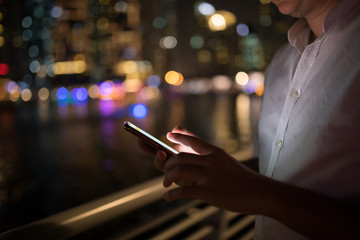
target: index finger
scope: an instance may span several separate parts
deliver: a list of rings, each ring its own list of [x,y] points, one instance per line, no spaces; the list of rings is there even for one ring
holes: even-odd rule
[[[177,133],[171,132],[167,134],[167,138],[171,141],[178,144],[184,145],[190,147],[196,152],[202,155],[210,153],[213,150],[214,146],[199,138],[195,136],[188,135]]]

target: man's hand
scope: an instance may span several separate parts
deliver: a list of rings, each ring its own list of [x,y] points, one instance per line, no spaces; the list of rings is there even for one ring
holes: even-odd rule
[[[214,205],[230,210],[242,212],[251,210],[258,204],[257,200],[262,198],[257,193],[261,192],[262,187],[260,185],[261,181],[266,179],[266,178],[249,169],[226,153],[221,149],[212,145],[189,133],[182,129],[174,129],[172,132],[167,134],[167,138],[171,141],[177,144],[177,150],[186,150],[167,159],[164,152],[158,151],[155,157],[155,166],[159,169],[164,171],[164,186],[169,187],[172,183],[176,183],[180,187],[165,193],[164,198],[169,201],[185,198],[192,198],[199,199]],[[255,186],[258,182],[260,186]]]

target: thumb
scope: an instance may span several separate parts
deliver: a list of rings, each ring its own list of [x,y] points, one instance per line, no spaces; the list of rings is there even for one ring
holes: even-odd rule
[[[174,133],[170,132],[167,134],[167,138],[171,141],[177,144],[179,144],[190,147],[191,148],[196,152],[202,155],[207,154],[213,150],[214,146],[195,136],[186,135],[178,133]]]

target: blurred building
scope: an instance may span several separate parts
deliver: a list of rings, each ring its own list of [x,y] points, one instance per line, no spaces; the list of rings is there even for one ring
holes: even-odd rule
[[[50,90],[55,87],[96,83],[109,80],[120,82],[126,81],[132,92],[136,92],[150,75],[155,75],[162,80],[169,70],[180,72],[185,79],[200,77],[210,78],[216,75],[226,75],[233,79],[238,72],[264,71],[276,48],[284,41],[290,21],[279,14],[268,0],[235,2],[230,0],[221,1],[139,0],[62,0],[50,1],[46,0],[20,1],[1,0],[0,5],[0,99],[16,101],[20,98],[22,90],[33,91],[33,99],[39,89],[46,88]]]

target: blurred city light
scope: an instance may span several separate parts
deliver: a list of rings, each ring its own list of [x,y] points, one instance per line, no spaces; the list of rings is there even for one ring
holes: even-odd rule
[[[249,77],[247,73],[243,72],[239,72],[237,73],[235,78],[237,83],[243,86],[247,84],[249,80]]]
[[[145,117],[147,115],[148,111],[147,107],[143,104],[139,103],[140,104],[135,104],[130,107],[131,114],[136,118],[140,119]]]
[[[165,27],[167,23],[166,19],[162,17],[159,16],[155,18],[152,23],[153,27],[157,29],[161,29]]]
[[[222,31],[232,26],[236,23],[236,16],[232,13],[228,11],[222,10],[218,11],[217,11],[212,15],[211,15],[208,21],[208,24],[211,31]]]
[[[212,15],[215,11],[215,10],[214,6],[209,3],[205,2],[198,2],[197,5],[197,9],[196,7],[197,12],[205,16],[207,16]]]
[[[52,70],[52,72],[56,75],[76,74],[80,74],[85,72],[87,68],[87,65],[85,61],[80,61],[71,61],[57,62],[53,65]]]
[[[48,89],[44,87],[40,89],[38,93],[38,97],[41,101],[45,101],[49,99],[50,95],[50,93]]]
[[[215,91],[224,92],[229,91],[232,87],[232,79],[231,81],[230,77],[223,75],[217,75],[212,78],[212,84],[213,88]]]
[[[32,96],[32,93],[30,89],[25,89],[21,91],[21,99],[26,102],[30,100],[31,100]]]
[[[211,16],[209,20],[209,26],[212,31],[221,31],[226,29],[227,26],[226,23],[225,17],[219,14],[215,14]]]
[[[160,86],[161,82],[161,80],[159,76],[157,75],[152,75],[148,77],[147,80],[147,85],[150,87],[156,88]]]
[[[249,28],[246,24],[242,23],[240,24],[238,24],[236,28],[236,30],[239,36],[245,37],[245,36],[249,35]]]
[[[57,90],[56,95],[58,100],[66,100],[68,97],[69,93],[67,89],[68,88],[62,87],[61,87]]]
[[[162,38],[161,38],[159,42],[160,47],[164,49],[172,49],[176,47],[177,43],[177,39],[175,37],[171,36],[166,36]]]
[[[196,34],[197,35],[193,35],[190,39],[190,43],[191,47],[195,49],[199,49],[203,47],[204,45],[204,40],[201,36]]]
[[[7,75],[9,71],[9,66],[8,65],[4,63],[0,63],[0,75]]]
[[[183,75],[181,73],[174,71],[168,71],[165,76],[165,80],[167,83],[171,85],[178,86],[182,84],[184,79]]]

